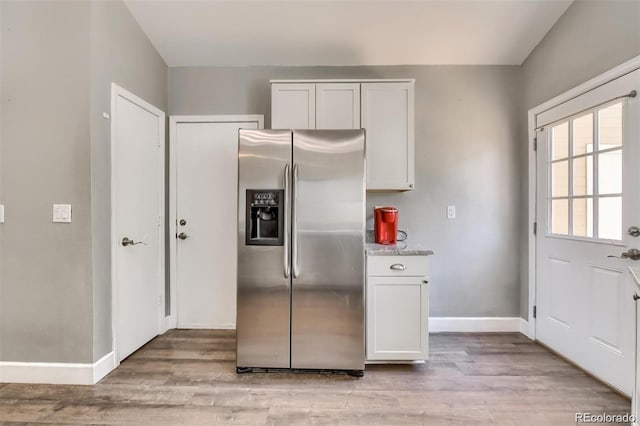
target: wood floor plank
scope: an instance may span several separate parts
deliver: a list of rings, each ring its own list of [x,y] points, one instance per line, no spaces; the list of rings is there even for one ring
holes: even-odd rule
[[[575,412],[608,413],[624,413],[630,411],[630,401],[547,350],[519,334],[501,333],[477,334],[435,334],[431,336],[430,361],[424,364],[367,366],[364,378],[329,374],[257,373],[237,375],[235,371],[235,332],[227,330],[171,330],[141,348],[95,386],[0,384],[0,422],[3,426],[12,424],[195,425],[237,424],[248,425],[493,425],[501,426],[529,424],[554,426],[575,425]]]

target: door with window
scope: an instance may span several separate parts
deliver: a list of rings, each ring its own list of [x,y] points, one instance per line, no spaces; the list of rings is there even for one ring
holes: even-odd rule
[[[640,238],[628,229],[640,225],[640,192],[637,187],[640,182],[639,98],[629,95],[640,86],[640,71],[636,71],[542,113],[536,117],[537,130],[537,296],[536,338],[543,343],[609,384],[630,395],[633,387],[635,331],[633,288],[628,268],[634,261],[624,255],[634,248],[640,248]]]

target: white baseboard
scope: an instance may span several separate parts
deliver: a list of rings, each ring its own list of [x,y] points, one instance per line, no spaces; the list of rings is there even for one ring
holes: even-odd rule
[[[520,333],[528,337],[530,337],[529,334],[529,325],[528,321],[522,318],[520,318]]]
[[[220,324],[206,323],[188,323],[186,324],[179,324],[174,328],[181,329],[214,329],[236,330],[236,323],[224,323]]]
[[[0,361],[0,383],[27,383],[50,384],[91,385],[96,383],[114,369],[116,365],[115,353],[112,351],[94,363],[59,363],[37,362],[8,362]]]
[[[161,334],[163,334],[168,331],[168,330],[177,328],[177,315],[173,314],[172,315],[166,316],[165,316],[163,321],[162,326]]]
[[[93,364],[93,383],[90,384],[95,384],[116,368],[117,366],[116,356],[114,350],[104,356],[99,360]]]
[[[429,317],[429,331],[434,333],[443,332],[522,332],[522,319],[518,317]]]

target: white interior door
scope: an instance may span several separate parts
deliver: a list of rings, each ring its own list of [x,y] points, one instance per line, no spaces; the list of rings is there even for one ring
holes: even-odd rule
[[[611,257],[640,246],[640,238],[630,235],[628,228],[640,225],[640,193],[637,189],[640,181],[639,99],[625,96],[640,87],[640,71],[636,71],[537,116],[537,125],[545,127],[537,135],[538,146],[537,161],[537,307],[536,338],[608,383],[631,396],[633,386],[635,347],[634,285],[628,270],[634,260]]]
[[[122,360],[154,337],[159,334],[162,315],[162,290],[164,285],[163,228],[164,192],[163,182],[164,168],[164,135],[165,117],[163,112],[113,84],[112,93],[112,230],[114,335],[118,361]]]
[[[177,296],[177,328],[235,328],[236,319],[237,231],[237,196],[238,130],[242,128],[251,129],[262,128],[262,116],[253,116],[246,119],[229,117],[191,117],[191,123],[184,117],[172,117],[172,142],[174,153],[175,203],[172,207],[175,211],[176,223],[175,260],[174,264]]]

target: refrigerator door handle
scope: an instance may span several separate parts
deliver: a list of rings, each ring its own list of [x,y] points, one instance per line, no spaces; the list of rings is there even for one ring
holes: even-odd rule
[[[292,232],[291,236],[292,242],[292,248],[293,278],[298,278],[299,274],[298,259],[298,252],[297,229],[297,200],[298,178],[298,166],[296,163],[293,168],[293,180],[292,203]]]
[[[284,272],[284,277],[289,278],[291,270],[289,247],[289,237],[290,207],[290,167],[287,162],[284,169],[284,208],[285,212],[284,216],[283,233],[284,231],[283,240],[284,258],[283,262]]]

